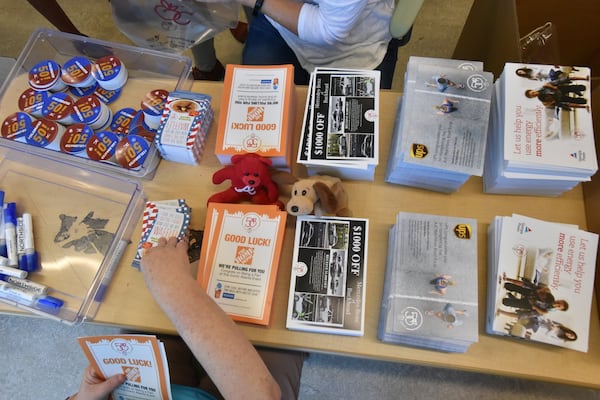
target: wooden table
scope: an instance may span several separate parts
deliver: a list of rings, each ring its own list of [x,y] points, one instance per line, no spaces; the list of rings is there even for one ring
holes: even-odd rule
[[[473,177],[456,193],[450,195],[401,186],[386,184],[384,180],[396,104],[400,93],[383,90],[381,94],[380,145],[380,161],[374,181],[344,181],[354,215],[369,218],[370,222],[365,336],[351,337],[290,331],[285,328],[295,218],[289,218],[279,271],[270,328],[243,325],[243,330],[254,344],[261,345],[425,365],[590,387],[600,389],[600,329],[595,300],[592,311],[589,353],[584,353],[515,339],[487,335],[484,328],[487,270],[487,229],[494,216],[516,213],[543,219],[586,226],[583,197],[580,186],[558,198],[496,195],[483,194],[481,178]],[[383,343],[377,339],[377,333],[389,227],[395,223],[396,214],[402,211],[476,218],[479,226],[479,342],[472,345],[465,354],[450,354]],[[127,248],[100,309],[92,322],[158,333],[175,333],[174,328],[146,289],[141,273],[130,265],[135,252],[135,243]],[[211,184],[212,174],[221,167],[213,153],[216,131],[216,121],[212,127],[200,167],[162,161],[153,180],[141,182],[148,200],[161,200],[183,197],[193,209],[191,228],[203,230],[206,212],[206,199],[221,188]],[[196,82],[192,90],[213,95],[213,107],[218,118],[222,83]],[[300,134],[306,87],[297,87],[296,135]],[[1,305],[0,312],[24,313],[9,306]],[[302,176],[304,169],[298,166],[294,173]],[[137,231],[141,232],[141,220]]]

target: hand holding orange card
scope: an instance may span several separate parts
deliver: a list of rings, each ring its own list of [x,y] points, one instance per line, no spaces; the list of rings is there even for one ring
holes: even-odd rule
[[[105,336],[82,337],[78,340],[87,358],[96,371],[105,379],[116,374],[123,373],[128,379],[112,393],[114,399],[133,398],[141,400],[171,400],[170,381],[167,361],[163,345],[154,335],[109,335]]]
[[[197,277],[197,281],[208,294],[233,320],[264,325],[269,325],[271,307],[285,228],[287,213],[272,205],[209,203],[205,231]]]

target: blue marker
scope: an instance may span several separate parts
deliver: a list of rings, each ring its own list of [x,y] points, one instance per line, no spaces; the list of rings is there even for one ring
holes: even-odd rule
[[[16,212],[16,203],[12,202],[6,204],[4,208],[4,230],[6,237],[5,236],[6,241],[7,257],[9,260],[9,266],[18,266],[17,240],[16,227],[17,223]]]
[[[64,301],[53,296],[43,295],[25,289],[4,281],[0,281],[0,296],[7,298],[19,304],[30,306],[36,306],[47,309],[56,311],[64,305]]]
[[[0,256],[7,257],[7,253],[5,236],[4,221],[3,212],[0,212]],[[4,209],[4,191],[0,191],[0,208]]]

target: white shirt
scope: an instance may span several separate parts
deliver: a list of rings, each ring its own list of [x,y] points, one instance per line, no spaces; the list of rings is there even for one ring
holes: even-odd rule
[[[269,19],[296,55],[301,65],[309,72],[318,67],[354,68],[371,70],[378,66],[384,58],[391,36],[389,32],[389,25],[394,6],[394,0],[318,0],[313,3],[304,2],[300,12],[298,24],[298,35],[294,34],[273,20]]]

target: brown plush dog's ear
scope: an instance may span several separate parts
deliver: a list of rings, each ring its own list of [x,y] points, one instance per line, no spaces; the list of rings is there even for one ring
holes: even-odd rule
[[[312,185],[315,191],[316,192],[321,204],[321,208],[326,212],[331,214],[336,212],[337,204],[337,199],[335,195],[325,183],[320,182],[316,182]]]

